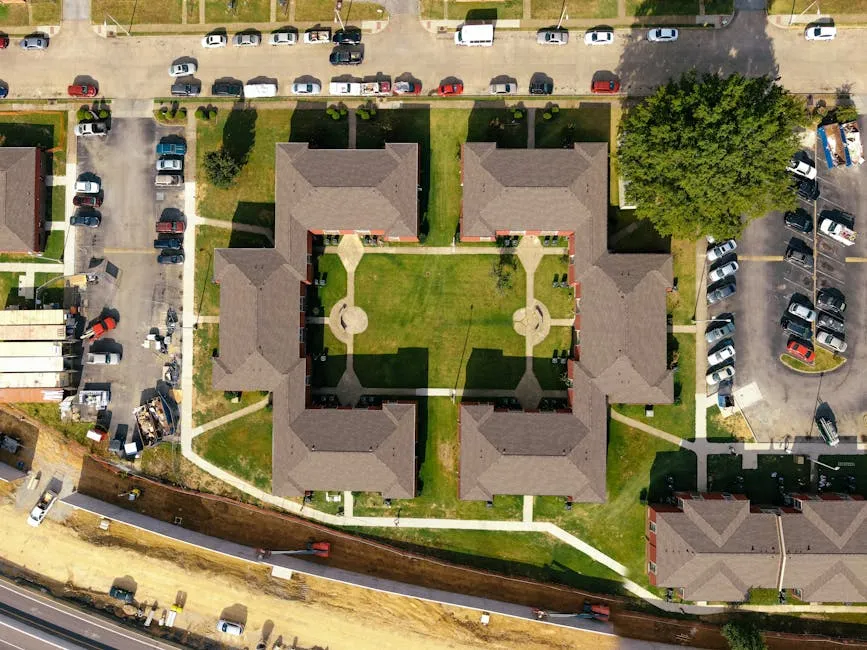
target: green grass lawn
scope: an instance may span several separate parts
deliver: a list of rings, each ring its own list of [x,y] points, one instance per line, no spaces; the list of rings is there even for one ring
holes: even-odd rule
[[[707,437],[710,442],[729,442],[737,440],[744,440],[750,442],[755,441],[746,420],[741,413],[735,413],[724,419],[718,408],[712,407],[707,410]]]
[[[32,0],[29,2],[31,9],[31,17],[30,24],[35,26],[44,25],[59,25],[61,20],[61,11],[62,3],[58,0],[40,0],[36,1]]]
[[[208,23],[268,23],[270,19],[270,0],[235,0],[235,10],[229,10],[226,0],[205,0],[205,16]]]
[[[580,3],[568,3],[567,15],[572,18],[612,18],[617,16],[617,0],[585,0]],[[562,0],[532,0],[531,15],[532,19],[551,19],[556,21],[560,17],[564,3]],[[576,31],[571,34],[571,38],[578,38],[584,35]]]
[[[441,246],[450,244],[455,237],[458,228],[462,198],[461,175],[461,146],[466,140],[469,111],[459,110],[439,110],[430,112],[431,151],[429,200],[426,218],[429,230],[426,243],[432,246]]]
[[[46,151],[46,174],[64,174],[66,158],[65,152],[66,142],[66,113],[61,111],[36,111],[32,112],[0,112],[0,138],[4,147],[17,147],[40,146]],[[7,5],[11,8],[23,7],[26,13],[26,5]]]
[[[824,491],[846,493],[850,492],[850,486],[854,486],[854,493],[867,497],[867,456],[861,454],[857,455],[837,456],[820,456],[817,460],[832,467],[840,467],[838,471],[828,470],[819,466],[820,471],[828,478],[832,485]],[[854,484],[850,483],[850,477],[854,479]]]
[[[65,233],[62,231],[52,231],[48,233],[44,250],[44,257],[55,260],[64,258],[65,246]]]
[[[625,565],[630,571],[630,578],[643,585],[647,585],[645,570],[645,522],[646,508],[641,499],[654,502],[668,495],[666,477],[673,476],[675,490],[694,490],[696,485],[696,458],[693,452],[679,449],[675,446],[609,419],[609,438],[607,454],[607,504],[574,504],[572,511],[565,511],[563,498],[537,497],[535,501],[535,519],[552,521]]]
[[[347,275],[346,270],[338,255],[334,254],[320,255],[315,260],[315,266],[314,271],[320,278],[324,277],[327,284],[323,287],[318,287],[312,284],[308,286],[306,303],[308,315],[327,317],[336,303],[347,295]]]
[[[566,288],[552,287],[553,279],[555,275],[561,280],[563,275],[568,275],[568,255],[545,255],[536,269],[534,277],[534,297],[546,306],[552,318],[558,319],[567,318],[574,318],[575,312],[574,289],[571,285]]]
[[[0,310],[4,309],[8,306],[17,305],[23,305],[27,303],[26,299],[18,297],[19,278],[21,274],[13,272],[0,272]]]
[[[445,19],[443,4],[442,0],[420,0],[420,16],[422,19],[437,20]]]
[[[219,350],[219,326],[215,324],[200,324],[194,332],[194,369],[193,384],[194,388],[193,403],[193,416],[194,424],[198,426],[267,398],[266,394],[256,391],[242,393],[239,403],[232,403],[223,391],[213,390],[212,385],[212,355]]]
[[[13,405],[18,409],[26,413],[35,419],[61,432],[64,436],[68,438],[89,446],[86,436],[87,431],[92,428],[92,423],[78,422],[61,422],[59,408],[56,403],[24,403]]]
[[[497,255],[430,256],[364,255],[356,273],[356,304],[367,312],[369,328],[355,338],[355,370],[363,385],[380,387],[515,388],[524,370],[524,340],[514,331],[512,318],[515,311],[524,305],[524,272],[520,264],[513,270],[513,287],[498,292],[492,272]]]
[[[46,221],[57,221],[61,222],[65,221],[65,186],[52,186],[46,188],[47,192],[48,207],[46,217]]]
[[[418,401],[418,417],[419,427],[417,443],[419,450],[417,483],[418,497],[406,500],[392,500],[391,508],[384,506],[382,496],[377,493],[356,493],[354,514],[364,516],[408,516],[448,518],[516,520],[521,518],[523,501],[521,496],[495,496],[492,509],[487,507],[484,502],[458,500],[458,475],[460,446],[458,440],[458,405],[447,398],[429,398]]]
[[[558,358],[565,349],[571,356],[574,336],[574,330],[570,327],[557,326],[551,328],[549,335],[539,344],[534,347],[534,358],[533,365],[534,373],[543,390],[566,390],[567,386],[562,378],[567,371],[567,365],[559,363],[555,364],[551,362],[554,350],[558,351]]]
[[[609,142],[611,131],[611,104],[604,102],[582,102],[578,108],[560,108],[558,113],[552,113],[552,119],[546,121],[543,116],[546,111],[541,109],[536,110],[535,125],[535,148],[560,148],[571,145],[576,142]],[[581,35],[573,33],[573,38]]]
[[[447,6],[447,17],[451,20],[488,20],[519,19],[523,18],[523,0],[506,0],[491,2],[469,2],[450,0]]]
[[[64,293],[64,275],[57,273],[36,273],[34,276],[34,290],[39,290],[39,298],[43,304],[56,304],[63,305]]]
[[[823,13],[827,15],[840,14],[858,14],[867,13],[867,0],[829,0],[821,2],[821,9]],[[793,14],[798,15],[811,7],[811,0],[771,0],[768,4],[768,14]]]
[[[654,405],[654,417],[649,418],[645,416],[645,405],[615,404],[618,412],[685,439],[690,440],[694,439],[695,429],[695,394],[696,388],[695,365],[695,340],[693,335],[686,334],[668,335],[669,358],[671,361],[673,352],[677,350],[678,360],[678,370],[674,376],[674,385],[675,403],[670,405]]]
[[[707,0],[705,3],[705,14],[707,15],[722,14],[729,15],[734,12],[734,0]],[[867,7],[867,4],[862,3],[862,7]]]
[[[650,16],[671,15],[694,16],[699,14],[699,4],[698,0],[627,0],[626,5],[627,15],[638,16]]]
[[[671,252],[673,260],[673,275],[678,283],[678,291],[667,294],[668,310],[673,319],[673,324],[691,325],[695,315],[696,291],[696,267],[695,242],[686,240],[671,240]],[[698,324],[701,329],[706,324]]]
[[[0,25],[11,26],[28,25],[29,21],[27,5],[23,3],[19,4],[6,4],[0,5]]]
[[[252,483],[263,490],[270,490],[271,485],[272,431],[272,411],[268,408],[263,408],[198,436],[193,439],[193,448],[196,453],[212,463]]]
[[[503,101],[493,100],[489,102],[478,102],[478,107],[470,111],[468,121],[467,142],[496,142],[498,148],[526,148],[528,127],[525,110],[521,119],[514,119],[512,113],[497,105]]]
[[[325,26],[331,25],[334,20],[334,0],[296,0],[295,20],[301,22],[318,22]],[[365,2],[354,2],[348,0],[343,3],[341,17],[345,23],[355,25],[364,20],[384,20],[388,18],[388,14],[381,5]]]
[[[708,492],[726,492],[746,494],[755,505],[782,505],[780,477],[784,478],[782,486],[787,493],[801,490],[810,491],[810,464],[802,456],[792,455],[759,455],[757,469],[753,470],[743,470],[741,456],[728,454],[708,455]]]
[[[108,16],[112,18],[124,28],[134,32],[136,26],[147,24],[178,24],[182,22],[182,0],[153,0],[146,2],[140,2],[136,0],[92,0],[91,17],[93,23],[100,24],[106,21],[110,24],[114,24]],[[246,0],[238,0],[239,4],[243,4]],[[225,1],[221,5],[225,9]]]
[[[268,240],[263,236],[256,234],[241,232],[236,232],[230,229],[210,226],[198,226],[196,236],[195,283],[195,301],[196,313],[204,315],[218,315],[220,310],[220,286],[213,282],[213,250],[220,248],[259,248],[270,247]]]

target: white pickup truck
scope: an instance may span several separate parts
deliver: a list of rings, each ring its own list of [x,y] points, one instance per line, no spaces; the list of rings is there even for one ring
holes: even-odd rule
[[[57,500],[58,494],[49,488],[43,493],[38,502],[31,511],[28,517],[27,523],[33,527],[39,526],[51,508]]]
[[[329,94],[339,96],[361,96],[362,84],[357,82],[331,82],[329,85]]]
[[[854,245],[857,233],[853,230],[840,223],[828,218],[823,218],[819,224],[819,232],[847,246]]]
[[[392,93],[391,81],[376,81],[374,82],[365,82],[361,84],[361,92],[362,96],[390,96]]]
[[[331,30],[326,28],[324,29],[312,29],[305,32],[303,38],[303,42],[306,44],[331,44]]]

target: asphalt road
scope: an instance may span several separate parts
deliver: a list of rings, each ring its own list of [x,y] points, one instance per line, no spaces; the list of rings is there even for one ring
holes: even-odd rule
[[[47,648],[102,650],[169,650],[175,647],[144,636],[30,592],[4,580],[0,584],[0,650],[10,649],[23,650],[43,650]]]
[[[405,73],[422,81],[424,95],[433,90],[442,79],[453,76],[463,80],[468,95],[486,95],[492,78],[504,75],[515,79],[523,92],[533,74],[543,73],[553,78],[556,95],[588,94],[593,75],[617,74],[628,94],[644,94],[685,70],[780,75],[786,88],[800,92],[832,92],[867,75],[867,57],[857,56],[866,31],[858,28],[841,29],[835,42],[806,43],[801,29],[786,30],[769,25],[763,11],[740,12],[728,28],[716,30],[684,30],[676,43],[655,44],[645,41],[646,30],[618,30],[613,46],[585,46],[581,30],[574,30],[569,43],[563,47],[539,46],[532,31],[498,31],[492,48],[462,48],[425,30],[414,16],[394,16],[384,31],[364,36],[365,61],[361,66],[335,67],[327,62],[331,46],[298,44],[290,47],[228,48],[204,50],[200,36],[98,37],[86,21],[66,21],[46,51],[23,51],[13,46],[3,53],[3,79],[10,87],[9,99],[64,97],[67,86],[78,77],[91,78],[99,83],[101,95],[114,98],[150,98],[168,95],[171,81],[166,70],[177,59],[195,60],[206,93],[216,78],[232,77],[245,81],[263,76],[277,80],[284,95],[295,78],[308,77],[326,84],[332,77],[348,74],[360,77],[381,74],[396,77]]]

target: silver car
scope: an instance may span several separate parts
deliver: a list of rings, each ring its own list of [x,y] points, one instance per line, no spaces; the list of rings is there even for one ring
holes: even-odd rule
[[[713,386],[724,380],[732,379],[735,374],[735,367],[728,365],[706,375],[706,381],[709,386]]]
[[[847,343],[843,340],[829,331],[823,329],[819,329],[816,335],[816,341],[821,344],[829,348],[835,352],[845,352],[847,348]]]
[[[729,239],[709,250],[706,256],[709,263],[710,262],[714,262],[733,252],[737,247],[736,241],[733,239]]]
[[[183,170],[183,159],[179,158],[162,158],[157,160],[156,165],[156,172],[179,172]]]
[[[805,305],[797,302],[792,302],[788,308],[788,313],[809,322],[813,322],[816,317],[816,312]]]
[[[567,30],[563,29],[542,29],[537,32],[537,43],[541,45],[567,45],[569,38],[569,34]]]
[[[586,45],[608,45],[614,43],[614,32],[611,30],[606,30],[600,29],[598,30],[593,30],[589,31],[585,34],[584,41]]]
[[[736,274],[739,267],[738,262],[732,261],[710,271],[708,277],[710,283],[714,283]]]
[[[271,34],[269,42],[271,46],[288,45],[294,45],[297,41],[297,35],[293,32],[279,31]]]
[[[735,326],[733,322],[723,322],[722,325],[706,331],[705,337],[708,344],[713,344],[730,335],[735,332]]]
[[[709,366],[714,366],[725,362],[734,358],[736,353],[733,345],[729,344],[714,352],[708,355],[707,360]]]
[[[233,38],[233,45],[236,47],[253,47],[261,45],[261,35],[254,33],[238,33]]]
[[[291,89],[293,95],[319,95],[321,92],[321,85],[318,83],[302,83],[293,83]]]
[[[43,50],[47,49],[49,45],[49,41],[47,37],[38,35],[33,35],[24,38],[20,43],[20,47],[25,50]]]
[[[494,83],[489,86],[489,91],[491,95],[509,95],[516,94],[517,88],[516,84],[510,83]]]

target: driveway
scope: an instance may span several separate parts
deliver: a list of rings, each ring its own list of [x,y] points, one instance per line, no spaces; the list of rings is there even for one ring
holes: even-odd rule
[[[85,366],[84,383],[111,384],[111,432],[123,438],[132,433],[132,409],[140,404],[144,396],[153,391],[162,377],[162,366],[170,358],[142,345],[148,334],[155,330],[164,334],[167,308],[181,309],[181,266],[157,265],[153,241],[155,237],[154,223],[164,210],[183,208],[183,192],[176,190],[157,190],[154,186],[155,145],[161,137],[181,132],[176,128],[159,127],[152,119],[114,119],[110,134],[104,138],[78,138],[78,174],[90,172],[99,177],[103,187],[102,224],[99,229],[84,231],[78,245],[90,249],[87,258],[106,259],[121,270],[117,286],[102,283],[89,292],[86,316],[90,321],[104,309],[116,310],[119,324],[112,338],[91,343],[93,351],[117,351],[123,353],[120,366]],[[172,347],[179,349],[181,331],[177,329]]]

